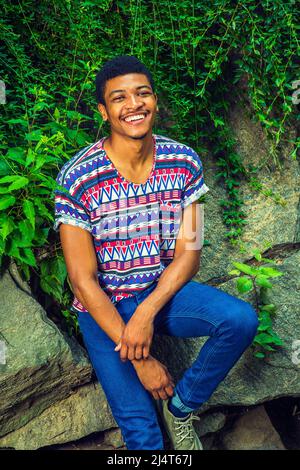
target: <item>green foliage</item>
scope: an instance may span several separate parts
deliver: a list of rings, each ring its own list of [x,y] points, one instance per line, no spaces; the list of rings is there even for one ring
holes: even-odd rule
[[[227,198],[220,201],[229,242],[236,245],[247,221],[238,188],[243,177],[256,189],[263,191],[255,178],[256,168],[243,166],[227,118],[231,98],[240,99],[241,85],[251,106],[253,118],[260,122],[271,144],[271,157],[278,165],[281,147],[286,145],[285,130],[299,118],[292,100],[293,82],[299,78],[297,61],[299,49],[296,2],[292,0],[254,1],[213,0],[193,1],[147,0],[55,0],[39,3],[38,9],[34,0],[21,0],[17,2],[1,2],[0,35],[0,79],[6,83],[6,104],[1,106],[0,137],[0,262],[13,257],[27,281],[33,275],[41,278],[41,287],[67,310],[71,298],[68,281],[60,269],[61,248],[57,237],[51,228],[53,221],[53,192],[57,174],[62,165],[80,148],[97,140],[109,131],[97,110],[94,89],[94,76],[105,60],[120,54],[135,54],[153,71],[160,110],[154,131],[187,143],[195,148],[203,159],[211,152],[219,169],[217,177],[227,190]],[[295,158],[300,145],[299,137],[294,139],[290,158]],[[251,285],[249,280],[239,280],[240,289],[248,289]],[[268,192],[266,196],[282,204],[278,195]],[[262,273],[257,282],[268,284],[268,276]]]
[[[236,281],[236,287],[241,294],[254,292],[255,296],[256,309],[258,313],[259,324],[256,336],[253,341],[254,351],[254,356],[258,358],[264,358],[267,351],[276,351],[276,346],[282,346],[283,342],[279,336],[272,329],[273,325],[272,316],[275,314],[276,308],[274,304],[268,303],[268,289],[272,289],[273,285],[268,279],[281,276],[284,274],[274,267],[256,266],[250,266],[244,263],[233,262],[235,268],[229,272],[230,275],[239,276]],[[263,257],[256,248],[252,253],[258,262],[272,263],[272,261]]]

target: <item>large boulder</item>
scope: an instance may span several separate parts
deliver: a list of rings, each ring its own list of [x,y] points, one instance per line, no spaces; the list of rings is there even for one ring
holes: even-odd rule
[[[75,340],[63,334],[58,328],[48,317],[41,305],[30,295],[22,290],[16,285],[8,271],[5,271],[0,281],[0,327],[2,346],[5,345],[5,355],[2,359],[0,366],[0,436],[20,428],[54,404],[69,396],[79,386],[90,382],[92,373],[92,367],[83,348],[79,346]]]
[[[34,450],[46,446],[65,443],[70,441],[74,441],[90,434],[112,428],[117,426],[112,415],[104,394],[98,382],[81,386],[76,389],[66,398],[60,399],[48,407],[40,414],[32,419],[20,428],[3,436],[0,440],[0,448],[13,448],[17,450]]]
[[[284,341],[284,345],[263,359],[254,358],[252,346],[248,348],[208,400],[199,410],[201,413],[213,407],[237,405],[254,405],[277,398],[287,396],[300,396],[300,364],[292,358],[295,356],[294,346],[300,338],[300,280],[299,276],[300,252],[297,251],[283,260],[278,261],[278,267],[285,275],[273,279],[272,282],[274,286],[268,298],[278,307],[274,318],[273,329]],[[167,365],[175,379],[179,379],[185,370],[193,361],[207,338],[197,338],[183,339],[164,336],[156,336],[154,355]],[[237,294],[237,290],[235,286],[235,279],[231,280],[217,286],[222,290],[249,302],[249,296]]]

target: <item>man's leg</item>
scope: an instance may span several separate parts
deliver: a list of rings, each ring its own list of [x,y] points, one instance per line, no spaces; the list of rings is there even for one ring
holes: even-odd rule
[[[142,385],[130,360],[122,363],[119,352],[114,351],[115,344],[101,328],[89,313],[78,313],[78,320],[88,354],[98,379],[105,393],[113,415],[121,431],[128,450],[163,450],[163,440],[161,430],[158,423],[154,400],[151,395]],[[137,302],[133,299],[125,299],[117,304],[118,311],[126,323],[137,307]]]
[[[180,411],[188,413],[197,409],[208,400],[218,385],[225,377],[243,353],[252,342],[257,330],[258,320],[254,308],[248,303],[214,287],[191,280],[184,285],[160,311],[155,318],[155,333],[181,337],[188,337],[209,336],[191,367],[187,369],[175,388],[175,395],[171,401]]]

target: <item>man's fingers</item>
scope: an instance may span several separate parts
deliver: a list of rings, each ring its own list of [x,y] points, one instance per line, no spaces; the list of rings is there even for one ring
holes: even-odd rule
[[[119,351],[120,350],[122,343],[121,342],[121,340],[115,348],[114,351]]]
[[[161,399],[165,400],[169,397],[168,396],[164,389],[160,389],[158,392],[159,395]]]
[[[125,362],[127,360],[128,354],[128,348],[126,344],[122,344],[120,352],[120,357],[123,362]]]
[[[141,346],[137,346],[135,350],[135,359],[137,359],[138,360],[143,358],[143,348]]]
[[[168,396],[171,397],[174,395],[173,387],[171,385],[167,385],[169,386],[165,387],[165,391]]]
[[[155,400],[159,400],[160,397],[159,396],[157,392],[156,391],[152,391],[152,394],[155,399]]]
[[[128,348],[128,352],[127,356],[129,360],[131,360],[135,359],[135,348],[136,347],[132,346]]]
[[[143,358],[146,359],[149,357],[149,348],[148,346],[144,346],[143,349]]]

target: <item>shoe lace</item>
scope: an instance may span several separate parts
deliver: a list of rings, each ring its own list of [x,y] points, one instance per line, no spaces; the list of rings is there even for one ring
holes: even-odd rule
[[[177,443],[179,444],[185,439],[189,439],[193,440],[194,439],[193,432],[194,434],[194,429],[192,423],[195,420],[200,421],[200,417],[192,415],[184,421],[181,421],[175,420],[174,423],[177,426],[174,428],[176,432],[176,439]]]

